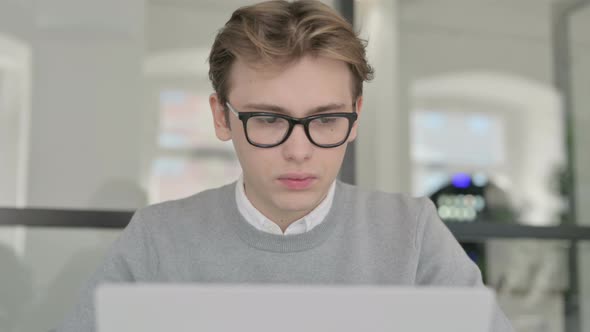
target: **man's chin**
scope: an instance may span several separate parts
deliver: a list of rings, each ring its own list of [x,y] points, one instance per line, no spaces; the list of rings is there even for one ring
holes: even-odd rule
[[[280,209],[286,212],[293,213],[301,213],[306,214],[312,211],[320,203],[316,200],[311,198],[305,199],[299,199],[297,200],[293,198],[291,199],[286,199],[275,202],[275,205]]]

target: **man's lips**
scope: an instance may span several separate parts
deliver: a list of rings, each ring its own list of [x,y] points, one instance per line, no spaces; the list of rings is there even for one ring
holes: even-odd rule
[[[299,180],[314,179],[318,177],[314,175],[309,173],[288,173],[290,174],[285,174],[278,177],[279,180],[284,180],[282,179],[289,180]]]
[[[316,175],[308,174],[286,174],[278,177],[278,182],[289,189],[294,190],[301,190],[306,189],[312,186],[317,179]]]

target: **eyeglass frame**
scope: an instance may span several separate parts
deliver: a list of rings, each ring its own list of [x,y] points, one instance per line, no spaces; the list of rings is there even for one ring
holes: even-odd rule
[[[314,145],[321,148],[334,148],[343,145],[348,139],[354,125],[358,118],[358,114],[356,111],[356,101],[352,104],[353,108],[353,112],[340,112],[316,114],[302,118],[295,118],[281,113],[263,112],[238,112],[227,100],[226,105],[233,114],[242,122],[247,142],[255,147],[264,148],[272,148],[280,145],[287,141],[296,125],[300,124],[304,127],[304,131],[309,141]],[[248,134],[247,125],[247,121],[251,118],[257,116],[268,116],[281,118],[287,120],[289,124],[288,130],[283,138],[278,143],[272,144],[261,144],[252,142]],[[346,118],[348,121],[348,128],[347,133],[343,140],[339,143],[323,145],[315,142],[311,136],[309,129],[309,123],[315,119],[334,116]]]

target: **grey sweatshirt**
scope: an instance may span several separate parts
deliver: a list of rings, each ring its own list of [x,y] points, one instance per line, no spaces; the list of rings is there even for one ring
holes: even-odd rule
[[[107,282],[254,283],[312,284],[482,286],[481,273],[438,217],[433,204],[426,198],[416,199],[405,195],[363,191],[354,186],[337,182],[333,205],[325,220],[309,232],[295,235],[274,235],[257,230],[245,220],[238,211],[235,199],[235,183],[178,200],[153,205],[138,210],[127,227],[107,254],[104,261],[81,292],[79,303],[57,331],[66,332],[95,331],[93,292],[98,284]],[[512,331],[510,324],[500,309],[496,308],[492,332]]]

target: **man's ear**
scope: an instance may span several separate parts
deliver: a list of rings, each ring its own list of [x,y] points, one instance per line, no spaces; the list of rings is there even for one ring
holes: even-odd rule
[[[228,117],[226,114],[225,106],[220,103],[219,97],[216,93],[212,93],[209,98],[210,107],[212,112],[214,124],[215,131],[217,138],[223,141],[227,141],[231,139],[232,135],[230,127],[228,122]]]
[[[359,123],[360,122],[361,114],[363,107],[363,97],[362,95],[357,98],[356,103],[356,107],[357,119],[354,124],[351,130],[351,132],[348,139],[348,142],[351,142],[355,140],[357,136],[357,132]]]

